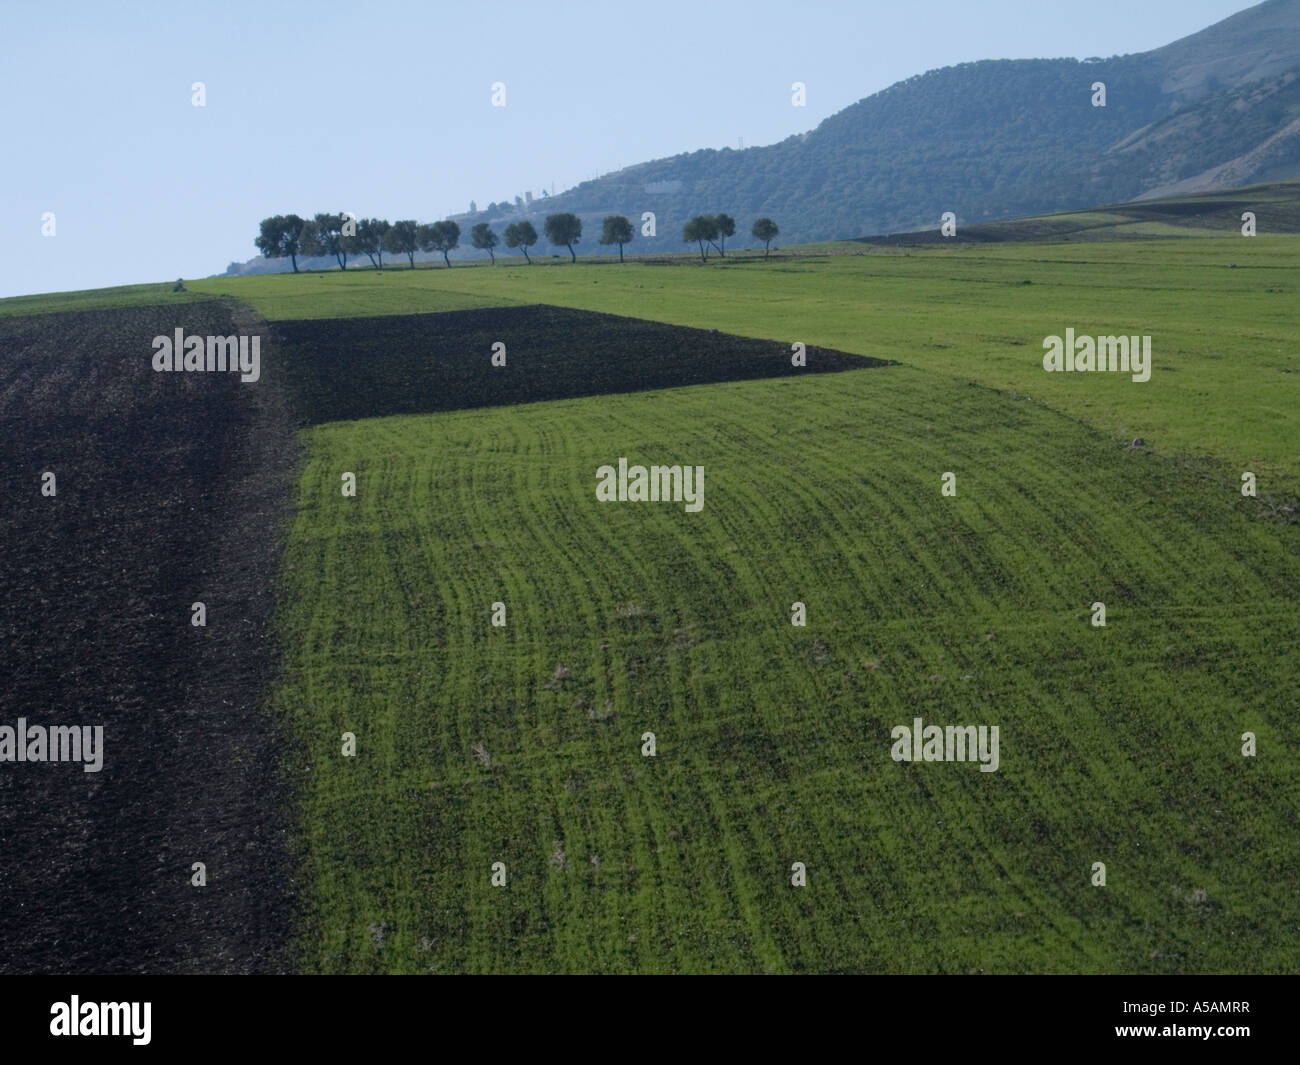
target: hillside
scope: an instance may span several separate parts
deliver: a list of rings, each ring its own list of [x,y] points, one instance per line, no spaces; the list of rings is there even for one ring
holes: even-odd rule
[[[0,1004],[1,1045],[90,1047],[248,1044],[265,1029],[300,1048],[371,1053],[421,1015],[423,985],[330,984],[301,1020],[266,981],[183,982],[184,975],[1019,975],[1119,976],[1076,995],[983,982],[928,1045],[994,1033],[1038,1050],[1051,1041],[1291,1042],[1289,1004],[1248,978],[1300,972],[1300,0],[1270,0],[1140,55],[984,59],[918,74],[830,114],[863,90],[934,63],[1005,53],[1147,46],[1204,24],[1206,6],[988,10],[941,4],[891,13],[860,5],[755,9],[395,6],[376,18],[437,61],[354,71],[366,30],[314,5],[185,5],[165,18],[114,7],[50,27],[23,21],[0,81],[33,105],[15,116],[14,262],[0,306],[0,531],[6,579],[0,610],[0,976],[37,975]],[[458,215],[460,248],[436,212],[534,176],[707,143],[761,120],[780,143],[649,160],[556,194]],[[713,247],[680,239],[689,216],[726,212],[737,228]],[[635,220],[627,251],[598,243],[608,214]],[[192,268],[246,252],[269,252],[212,277],[175,279]],[[886,1024],[916,1012],[900,984],[877,1012]],[[804,76],[814,116],[770,95]],[[769,248],[750,234],[763,215],[782,227]],[[660,76],[666,40],[680,52],[670,85]]]
[[[1293,829],[1294,653],[1300,622],[1289,591],[1300,577],[1295,530],[1264,521],[1234,489],[1235,472],[1128,449],[1045,407],[908,366],[329,424],[307,430],[281,617],[286,663],[273,703],[311,753],[301,779],[304,855],[297,957],[305,972],[1292,972],[1300,844]],[[629,461],[699,463],[707,472],[704,506],[601,503],[593,491],[599,465]],[[892,761],[891,730],[920,717],[928,724],[991,724],[1001,729],[998,767]],[[339,470],[356,471],[357,497],[340,496]],[[1241,757],[1244,730],[1260,736],[1260,758]],[[940,495],[942,470],[957,471],[957,497]],[[1107,627],[1089,626],[1089,603],[1108,607]],[[338,757],[343,731],[356,734],[356,758]],[[1111,877],[1103,891],[1088,881],[1097,860]],[[806,628],[790,624],[794,601],[808,607]],[[791,886],[794,862],[806,868],[807,888]],[[598,366],[603,347],[574,352]]]
[[[92,773],[64,765],[33,773],[6,763],[0,773],[0,973],[244,972],[282,967],[284,931],[292,908],[291,869],[285,842],[291,774],[281,775],[281,734],[260,710],[276,667],[268,632],[290,486],[298,454],[273,365],[253,388],[226,374],[159,374],[151,370],[149,338],[180,328],[191,336],[226,335],[257,328],[245,309],[212,300],[180,306],[131,306],[129,292],[122,307],[0,319],[6,386],[0,390],[0,433],[7,459],[0,471],[0,536],[5,546],[6,593],[0,599],[0,635],[7,665],[0,721],[98,725],[102,765]],[[200,902],[188,874],[194,861],[205,862],[214,880]],[[50,492],[37,489],[48,472]]]
[[[970,225],[958,225],[956,233],[945,237],[936,225],[913,232],[858,238],[856,243],[884,246],[900,246],[1039,241],[1045,242],[1086,240],[1093,241],[1232,235],[1241,231],[1243,215],[1248,211],[1256,215],[1257,235],[1300,235],[1300,181],[1293,181],[1107,206],[1086,210]]]
[[[1300,0],[1273,0],[1156,51],[1093,62],[1070,59],[991,60],[938,70],[901,82],[834,115],[812,131],[771,146],[738,151],[703,151],[646,163],[582,185],[547,202],[550,210],[600,213],[654,210],[668,245],[680,243],[680,226],[695,213],[724,209],[738,218],[745,233],[753,218],[768,214],[781,224],[783,244],[919,228],[949,209],[974,222],[1129,200],[1222,167],[1226,185],[1300,174],[1300,143],[1287,129],[1300,113]],[[1099,80],[1107,85],[1106,107],[1092,107],[1090,86]]]
[[[1178,96],[1193,99],[1224,87],[1242,85],[1273,76],[1296,66],[1300,40],[1300,25],[1295,4],[1290,0],[1269,0],[1237,13],[1203,30],[1150,53],[1152,59],[1162,75],[1161,90]]]
[[[585,219],[582,253],[598,252],[599,219],[608,213],[656,214],[657,237],[638,236],[629,250],[639,254],[681,250],[681,226],[693,215],[724,210],[739,221],[735,246],[749,246],[753,219],[769,215],[781,226],[781,245],[922,229],[952,210],[967,224],[1300,176],[1300,0],[1269,0],[1188,37],[1150,52],[1093,60],[1058,58],[985,60],[932,71],[907,79],[846,108],[813,129],[772,145],[745,149],[703,150],[637,164],[518,210],[504,206],[456,217],[465,233],[476,222],[488,221],[500,231],[508,222],[528,217],[541,233],[546,212],[571,211]],[[286,263],[254,259],[229,273],[279,272]],[[1092,106],[1092,85],[1100,80],[1107,88],[1106,107]],[[462,248],[462,258],[481,254]],[[323,259],[311,267],[331,268]]]
[[[1295,197],[1295,184],[1087,212],[1088,227],[1210,234],[1198,239],[880,247],[845,242],[839,255],[372,271],[206,280],[181,293],[135,288],[0,303],[16,376],[3,425],[22,429],[9,498],[33,498],[41,469],[60,471],[58,500],[11,508],[20,588],[8,610],[23,703],[103,709],[121,753],[92,818],[82,774],[14,779],[5,824],[23,860],[0,873],[0,897],[31,900],[43,880],[59,888],[8,923],[26,969],[100,912],[106,882],[117,906],[69,960],[97,970],[294,969],[310,972],[1283,972],[1296,970],[1294,716],[1300,563],[1294,313],[1300,240],[1218,235],[1244,203],[1257,204],[1264,232]],[[271,389],[151,371],[148,338],[177,320],[197,333],[259,329]],[[1041,339],[1066,327],[1153,335],[1152,378],[1043,373]],[[997,767],[895,762],[892,732],[920,718],[929,725],[998,727]],[[598,497],[598,470],[621,459],[696,467],[699,507]],[[186,908],[191,856],[208,860],[215,907]],[[77,829],[44,868],[38,846],[71,816]],[[210,629],[193,629],[186,610],[206,600]],[[793,341],[807,344],[808,372],[785,361]],[[32,314],[119,300],[122,310]],[[1258,476],[1257,498],[1240,494],[1244,470]],[[488,361],[495,340],[509,349],[506,367]],[[163,706],[167,732],[142,727]]]
[[[295,956],[305,972],[1294,972],[1293,744],[1296,531],[1270,503],[1296,439],[1290,347],[1296,241],[1235,238],[1059,247],[877,249],[815,261],[397,271],[374,275],[239,279],[223,286],[265,306],[327,318],[338,304],[420,308],[426,299],[529,299],[822,342],[909,362],[879,370],[739,381],[581,399],[324,423],[307,429],[279,618],[286,660],[272,703],[311,753],[300,791],[304,863]],[[366,390],[367,414],[411,412],[412,390],[444,382],[435,336],[458,312],[415,320],[276,321],[287,367],[317,357],[341,390]],[[1141,323],[1159,342],[1158,383],[1044,378],[1037,341],[1064,322]],[[592,490],[598,468],[621,456],[707,469],[704,507],[604,505]],[[898,764],[889,755],[892,730],[919,717],[928,723],[989,723],[1001,729],[1000,766]],[[601,379],[626,347],[569,327],[572,380]],[[521,324],[509,363],[531,373],[536,330]],[[670,352],[636,353],[619,372],[652,379]],[[1240,460],[1265,473],[1258,501],[1239,495]],[[486,353],[485,338],[459,327],[466,352]],[[1241,757],[1243,731],[1260,737],[1260,758]],[[340,495],[339,470],[356,471],[357,496]],[[1108,606],[1107,627],[1088,624],[1090,602]],[[337,755],[343,731],[357,738],[356,760]],[[958,496],[939,493],[942,470],[956,471]],[[1111,877],[1102,891],[1088,877],[1100,860]],[[794,601],[809,608],[806,627],[789,624]],[[353,381],[337,349],[368,373]]]

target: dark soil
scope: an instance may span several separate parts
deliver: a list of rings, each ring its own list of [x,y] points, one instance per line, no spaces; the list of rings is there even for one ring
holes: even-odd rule
[[[890,362],[808,346],[805,368],[791,366],[792,344],[543,305],[532,305],[379,318],[290,321],[275,323],[276,349],[293,389],[299,417],[307,424],[399,414],[424,413],[760,378],[873,368]],[[506,345],[506,366],[494,368],[490,358],[496,341]]]
[[[0,973],[237,972],[283,968],[292,875],[288,862],[289,795],[278,764],[284,742],[260,710],[273,668],[269,623],[295,451],[291,427],[263,340],[261,381],[242,385],[234,373],[154,373],[151,338],[181,328],[201,335],[262,331],[226,304],[203,303],[0,319],[0,525],[5,593],[0,598],[1,724],[104,725],[104,769],[87,774],[78,763],[0,763]],[[57,496],[47,499],[39,491],[44,470],[57,476]],[[206,603],[207,628],[191,626],[191,603]],[[193,862],[206,863],[207,887],[190,886]]]
[[[810,346],[805,369],[790,366],[791,345],[537,305],[417,316],[281,323],[273,334],[241,308],[215,302],[0,318],[0,649],[0,725],[104,725],[104,769],[86,774],[80,764],[0,762],[0,972],[89,974],[280,971],[293,965],[287,954],[293,911],[293,774],[304,770],[304,757],[263,711],[276,666],[271,629],[276,583],[298,457],[294,426],[330,420],[446,410],[780,375],[832,372],[886,364]],[[244,385],[235,373],[155,373],[152,338],[181,326],[190,335],[263,334],[260,381]],[[496,340],[507,344],[507,368],[489,363]],[[191,603],[206,604],[207,627],[191,626]],[[40,494],[45,470],[57,475],[57,496]],[[206,864],[207,886],[190,885],[194,862]]]

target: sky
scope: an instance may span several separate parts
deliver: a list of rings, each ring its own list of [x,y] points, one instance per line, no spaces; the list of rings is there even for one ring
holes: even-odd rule
[[[329,211],[430,221],[545,187],[560,190],[627,165],[696,149],[775,143],[904,78],[955,63],[991,58],[1112,56],[1157,48],[1251,6],[1248,0],[875,0],[706,0],[642,2],[334,2],[330,0],[0,1],[0,296],[209,276],[253,256],[259,220],[271,214]],[[806,107],[791,106],[791,85],[806,85]],[[504,106],[492,106],[493,83],[504,83]],[[203,82],[204,106],[193,106],[195,82]]]

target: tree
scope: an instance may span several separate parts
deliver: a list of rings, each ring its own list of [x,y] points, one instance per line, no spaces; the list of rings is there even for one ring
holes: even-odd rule
[[[382,269],[382,256],[384,248],[384,237],[391,228],[391,224],[386,220],[366,218],[360,221],[357,228],[356,243],[357,250],[368,255],[372,263],[372,267],[376,265],[376,256],[378,257],[377,268]]]
[[[417,244],[421,250],[426,251],[432,250],[432,243],[433,237],[431,224],[418,224],[416,236]]]
[[[293,272],[298,273],[296,256],[303,253],[301,240],[305,224],[303,219],[294,214],[274,216],[263,220],[260,224],[260,234],[254,241],[255,246],[268,258],[291,257]]]
[[[582,230],[582,221],[575,215],[567,212],[548,216],[545,223],[545,231],[549,241],[554,246],[566,245],[571,252],[571,260],[576,263],[576,255],[573,249],[573,245],[579,242]]]
[[[620,262],[623,262],[623,244],[633,241],[634,233],[632,225],[627,217],[619,215],[604,217],[600,244],[605,245],[615,244],[619,245]]]
[[[699,241],[702,258],[704,258],[702,239],[697,218],[690,221],[683,226],[683,241],[688,243],[693,240]]]
[[[752,230],[752,234],[756,239],[765,241],[765,258],[767,258],[770,241],[778,235],[779,231],[778,226],[769,218],[764,217],[757,220],[754,224]]]
[[[702,261],[707,261],[707,253],[704,248],[705,241],[712,243],[719,235],[717,220],[711,216],[702,215],[694,217],[683,229],[683,240],[687,242],[695,240],[699,243]]]
[[[445,262],[448,268],[450,264],[447,253],[458,247],[460,232],[458,224],[449,220],[439,222],[429,225],[419,227],[421,249],[427,252],[438,251],[443,254]]]
[[[520,248],[523,252],[527,261],[531,266],[531,259],[528,254],[528,247],[534,245],[538,242],[538,235],[531,222],[527,221],[508,224],[505,233],[505,243],[508,248]]]
[[[500,241],[496,233],[492,230],[487,222],[475,224],[471,232],[471,239],[474,248],[481,250],[488,250],[493,266],[495,262],[493,249]]]
[[[318,257],[326,254],[319,232],[319,226],[314,219],[305,220],[299,239],[299,254],[308,257]]]
[[[734,218],[724,213],[719,213],[714,219],[717,225],[721,239],[719,247],[719,255],[725,258],[725,238],[735,235],[736,225]]]
[[[400,220],[391,226],[383,236],[383,247],[392,254],[407,254],[412,270],[414,267],[414,252],[420,248],[418,230],[420,228],[414,220]]]
[[[314,218],[312,226],[312,251],[304,251],[304,254],[333,255],[342,270],[346,270],[347,257],[353,247],[355,238],[343,236],[342,230],[347,218],[342,214],[317,213]]]

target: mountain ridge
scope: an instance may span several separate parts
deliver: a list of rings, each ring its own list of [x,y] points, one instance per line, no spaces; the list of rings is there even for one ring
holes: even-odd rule
[[[632,218],[637,234],[630,251],[643,254],[682,250],[681,228],[694,215],[724,211],[737,219],[736,244],[745,243],[754,219],[771,216],[781,228],[779,243],[803,243],[921,229],[950,210],[964,223],[986,222],[1300,176],[1300,0],[1267,0],[1156,50],[1101,59],[987,59],[927,71],[896,83],[775,144],[739,149],[704,149],[637,163],[540,201],[455,216],[467,243],[469,226],[485,221],[500,232],[509,222],[530,219],[541,235],[545,214],[570,210],[584,220],[584,246],[596,245],[602,216],[617,213]],[[255,259],[233,271],[254,273],[288,267]],[[654,213],[656,236],[641,235],[642,213]],[[1105,106],[1095,106],[1097,81],[1105,84]],[[480,257],[464,248],[460,258]]]

